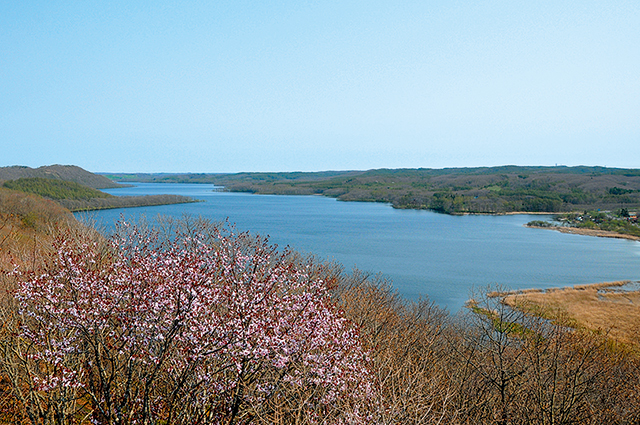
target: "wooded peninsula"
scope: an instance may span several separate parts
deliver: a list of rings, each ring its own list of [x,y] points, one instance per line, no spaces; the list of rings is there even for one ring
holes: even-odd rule
[[[56,202],[72,212],[105,209],[163,205],[194,202],[196,201],[186,196],[174,195],[116,196],[103,192],[98,189],[125,187],[102,176],[92,173],[75,166],[52,165],[34,169],[22,166],[4,167],[0,168],[0,188],[37,195]]]

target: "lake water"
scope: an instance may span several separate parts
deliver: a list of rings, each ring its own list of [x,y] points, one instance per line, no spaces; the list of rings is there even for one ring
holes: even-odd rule
[[[198,203],[100,211],[76,214],[81,217],[88,216],[108,230],[122,214],[127,220],[143,215],[150,221],[159,214],[179,217],[186,213],[215,220],[229,219],[238,229],[269,236],[271,242],[283,247],[287,245],[300,252],[317,254],[322,259],[339,261],[349,272],[354,266],[362,270],[381,273],[392,280],[399,293],[412,300],[424,295],[453,312],[460,310],[474,288],[479,289],[492,285],[499,285],[511,289],[544,288],[611,281],[640,279],[640,242],[566,234],[548,230],[526,228],[522,225],[541,216],[529,215],[489,216],[452,216],[417,210],[397,210],[385,204],[373,203],[343,202],[320,196],[277,196],[219,192],[212,185],[196,184],[140,184],[127,188],[104,190],[115,195],[179,194],[202,200]]]

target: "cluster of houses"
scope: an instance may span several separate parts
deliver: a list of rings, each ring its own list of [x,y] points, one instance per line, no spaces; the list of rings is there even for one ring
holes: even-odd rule
[[[577,222],[592,221],[596,223],[601,223],[605,220],[622,220],[636,224],[638,223],[638,213],[633,211],[627,211],[626,209],[622,209],[621,213],[615,215],[608,211],[602,211],[592,215],[591,213],[577,214],[572,217],[562,217],[555,219],[559,222],[569,224]]]

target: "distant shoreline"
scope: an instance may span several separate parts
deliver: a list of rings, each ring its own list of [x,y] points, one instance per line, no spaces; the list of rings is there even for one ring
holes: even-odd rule
[[[590,236],[610,238],[625,239],[629,240],[640,241],[640,237],[632,235],[625,234],[609,231],[593,229],[587,229],[571,227],[555,226],[534,226],[526,224],[525,227],[532,228],[554,230],[562,233],[583,235]]]

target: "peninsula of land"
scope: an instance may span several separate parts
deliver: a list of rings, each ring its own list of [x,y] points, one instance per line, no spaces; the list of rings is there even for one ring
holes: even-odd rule
[[[77,166],[63,165],[53,165],[34,169],[22,166],[0,167],[0,189],[38,195],[48,200],[53,201],[72,212],[105,209],[163,205],[196,202],[192,198],[176,195],[116,196],[104,192],[98,189],[125,187],[103,176],[91,173]]]
[[[615,238],[619,238],[640,241],[640,226],[638,222],[637,212],[629,210],[625,208],[621,208],[614,211],[585,211],[581,213],[569,213],[556,215],[553,221],[542,221],[538,220],[532,221],[526,224],[527,227],[555,230],[564,233],[578,234],[591,236]]]

